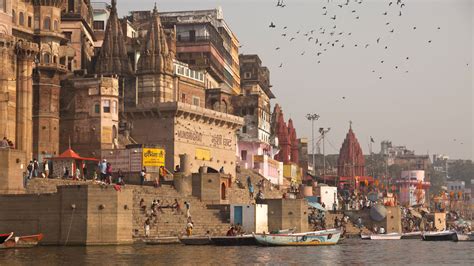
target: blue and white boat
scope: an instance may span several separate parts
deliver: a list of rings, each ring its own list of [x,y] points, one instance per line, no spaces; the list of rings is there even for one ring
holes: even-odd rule
[[[256,240],[260,245],[269,246],[310,246],[329,245],[333,245],[337,244],[339,240],[341,235],[341,231],[334,229],[319,231],[301,233],[281,234],[253,234]]]

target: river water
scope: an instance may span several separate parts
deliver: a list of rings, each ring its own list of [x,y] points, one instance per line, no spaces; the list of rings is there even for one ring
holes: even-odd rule
[[[29,249],[7,250],[0,250],[0,265],[158,265],[222,265],[237,264],[241,265],[258,264],[284,265],[288,264],[297,265],[304,264],[308,265],[361,264],[379,265],[384,264],[396,265],[413,264],[423,265],[430,264],[440,264],[474,265],[474,242],[427,242],[419,240],[379,241],[348,239],[335,246],[309,247],[230,247],[173,245],[163,246],[151,246],[140,244],[125,246],[84,247],[40,247]]]

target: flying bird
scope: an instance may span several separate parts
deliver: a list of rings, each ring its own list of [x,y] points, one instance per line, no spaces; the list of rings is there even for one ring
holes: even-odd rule
[[[281,63],[279,66],[279,68],[282,68],[283,64]]]
[[[292,41],[296,38],[293,37],[289,39],[291,40],[289,41]]]
[[[336,16],[335,14],[332,18],[331,16],[331,19],[336,20]]]
[[[280,48],[281,47],[276,47],[275,50],[279,50]]]
[[[271,28],[275,28],[276,27],[274,23],[272,21],[269,26]]]

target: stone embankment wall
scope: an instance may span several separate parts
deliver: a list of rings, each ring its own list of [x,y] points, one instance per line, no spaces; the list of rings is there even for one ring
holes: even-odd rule
[[[123,244],[132,242],[132,191],[125,189],[117,191],[111,186],[87,185],[77,185],[59,186],[56,193],[12,195],[0,195],[0,232],[13,232],[17,235],[26,235],[44,233],[42,244],[60,245],[88,245]],[[32,191],[39,191],[39,187],[33,188],[34,180],[29,187]],[[51,187],[45,185],[44,181],[39,183],[45,188],[51,191]]]

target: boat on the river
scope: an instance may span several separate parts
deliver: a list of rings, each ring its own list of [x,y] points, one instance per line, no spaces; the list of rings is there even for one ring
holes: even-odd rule
[[[212,236],[211,239],[212,243],[219,246],[242,246],[257,245],[257,243],[253,235],[240,235],[238,236]]]
[[[0,234],[0,244],[2,244],[6,241],[10,239],[12,237],[14,233],[12,231],[11,233],[5,234]]]
[[[210,236],[182,236],[184,237],[180,237],[179,240],[182,244],[189,245],[208,245],[212,244],[212,242]]]
[[[360,234],[361,239],[364,240],[370,240],[370,236],[372,235],[369,234]]]
[[[457,232],[453,238],[453,241],[474,241],[474,235],[472,232],[468,234],[458,233]]]
[[[37,234],[35,235],[22,236],[16,237],[12,237],[10,238],[2,244],[0,244],[0,248],[2,249],[7,248],[29,248],[37,246],[39,242],[44,238],[43,234]]]
[[[387,234],[372,234],[370,237],[371,240],[400,240],[402,236],[401,234],[395,233],[391,233]]]
[[[426,232],[422,234],[422,239],[426,241],[453,241],[456,236],[456,232],[451,230],[444,230],[446,231],[434,232]]]
[[[334,229],[319,231],[301,233],[279,234],[254,234],[255,239],[260,245],[269,246],[310,246],[329,245],[333,245],[337,244],[339,240],[341,235],[341,231]]]
[[[422,232],[420,231],[414,231],[416,232],[412,232],[404,233],[402,234],[401,239],[422,239]]]
[[[159,237],[157,238],[147,238],[143,239],[143,242],[148,245],[162,245],[175,244],[179,244],[180,242],[179,238],[177,237]]]

